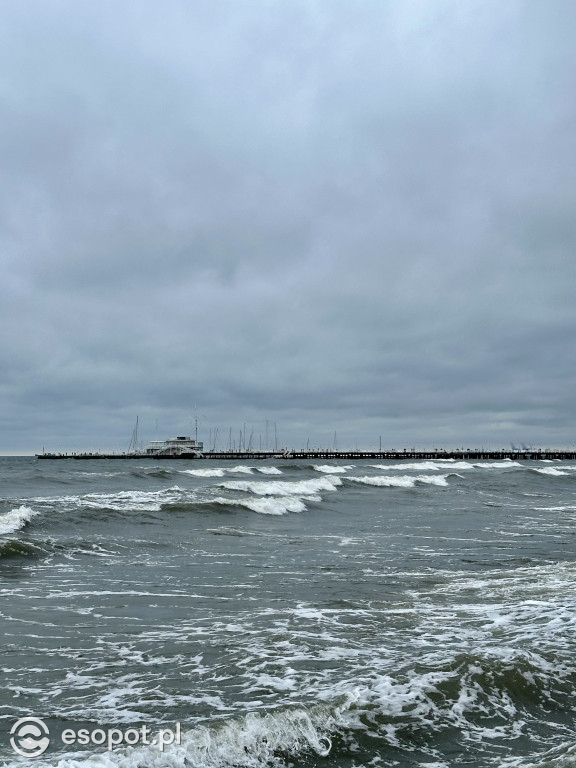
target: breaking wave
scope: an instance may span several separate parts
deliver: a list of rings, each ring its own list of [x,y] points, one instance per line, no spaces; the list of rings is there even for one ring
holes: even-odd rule
[[[411,476],[407,475],[399,476],[376,476],[348,477],[347,480],[372,486],[413,488],[418,483],[439,486],[448,486],[447,478],[451,476],[459,477],[456,473],[448,473],[450,474],[430,476],[423,475]]]
[[[334,465],[312,465],[312,467],[315,471],[320,472],[327,474],[338,474],[345,473],[349,470],[353,468],[353,465],[344,466]]]
[[[228,481],[221,484],[221,487],[231,490],[239,490],[255,494],[259,496],[277,495],[278,496],[307,496],[316,495],[321,491],[335,491],[337,487],[342,485],[342,480],[337,477],[322,477],[322,478],[298,481]]]
[[[172,746],[162,754],[155,745],[128,748],[121,751],[99,755],[75,753],[57,757],[58,768],[142,768],[224,768],[228,766],[239,768],[262,768],[266,766],[285,766],[290,759],[311,755],[326,757],[332,748],[330,733],[336,730],[340,718],[338,709],[321,704],[309,709],[297,708],[274,711],[266,714],[250,713],[240,717],[208,725],[200,725],[182,733],[181,744]],[[45,768],[54,764],[45,759],[35,763]]]
[[[265,496],[256,498],[241,498],[228,499],[221,497],[213,498],[213,503],[225,506],[243,507],[260,514],[275,515],[282,515],[291,512],[299,513],[306,510],[306,506],[304,502],[301,498],[291,496],[283,497],[282,496],[276,497]],[[307,501],[321,501],[320,497],[311,496],[306,498]]]
[[[408,470],[431,471],[446,470],[448,463],[450,469],[468,470],[471,469],[504,469],[512,467],[522,467],[520,463],[510,460],[505,460],[493,462],[479,462],[457,461],[453,459],[439,460],[431,461],[421,461],[409,463],[408,462],[389,465],[382,464],[370,465],[374,468],[388,470]]]
[[[534,472],[541,474],[553,476],[569,476],[571,473],[557,469],[553,467],[545,467],[543,468],[534,468]]]
[[[109,510],[122,512],[131,511],[139,511],[158,512],[162,510],[164,505],[181,500],[186,491],[178,486],[173,487],[158,491],[122,491],[110,494],[87,494],[82,497],[76,497],[76,502],[86,507],[102,510]]]
[[[180,471],[184,474],[200,477],[222,477],[228,474],[252,474],[256,471],[262,474],[269,475],[279,475],[283,474],[281,470],[273,466],[267,466],[257,467],[238,465],[238,466],[222,468],[190,469]]]
[[[182,470],[182,473],[198,477],[222,477],[225,473],[225,469],[215,468],[201,468],[199,469],[192,469]]]
[[[40,512],[22,504],[20,507],[11,510],[11,511],[0,516],[0,535],[4,535],[13,533],[21,529],[27,525],[33,517],[39,514]]]

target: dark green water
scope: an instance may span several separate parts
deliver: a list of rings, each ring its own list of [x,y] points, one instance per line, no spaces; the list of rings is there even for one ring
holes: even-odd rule
[[[300,464],[288,460],[249,465],[226,462],[45,461],[0,458],[0,624],[3,634],[0,704],[0,762],[7,765],[96,766],[347,766],[575,766],[576,600],[575,556],[576,465],[568,463],[455,462]],[[181,725],[181,744],[159,749],[154,745],[117,746],[111,753],[103,746],[62,743],[65,729],[173,728]],[[49,729],[50,748],[38,758],[18,757],[10,743],[10,728],[25,715],[41,718]]]

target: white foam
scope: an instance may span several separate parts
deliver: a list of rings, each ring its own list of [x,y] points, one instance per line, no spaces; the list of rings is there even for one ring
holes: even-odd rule
[[[566,511],[576,511],[576,506],[553,506],[551,507],[535,507],[534,509],[537,511],[557,511],[561,512]]]
[[[255,688],[271,688],[277,691],[294,691],[297,687],[296,681],[292,680],[287,677],[280,677],[264,673],[256,677],[254,681]]]
[[[156,491],[123,491],[112,494],[88,494],[81,498],[81,503],[86,506],[98,509],[109,509],[117,511],[160,511],[164,503],[180,500],[183,492],[179,486],[173,486],[172,488]]]
[[[338,486],[342,485],[342,480],[337,477],[323,477],[317,479],[289,482],[291,481],[228,481],[221,484],[221,487],[231,490],[239,490],[255,494],[258,496],[290,496],[295,497],[317,495],[319,491],[335,491]]]
[[[291,710],[275,711],[265,714],[251,713],[210,726],[200,725],[181,733],[181,744],[168,746],[162,753],[156,745],[130,747],[116,751],[93,754],[82,752],[71,752],[48,760],[36,761],[35,765],[44,768],[57,764],[59,768],[137,768],[142,765],[151,768],[184,768],[189,765],[204,768],[224,768],[228,766],[242,766],[246,768],[261,768],[284,765],[278,758],[278,754],[297,756],[312,751],[323,758],[328,755],[332,746],[329,734],[335,731],[339,713],[337,709],[333,713],[327,705],[317,705],[311,710],[300,708]],[[269,685],[274,680],[270,677],[265,681]]]
[[[242,706],[259,707],[262,712],[232,716],[230,697],[217,708],[222,711],[212,722],[194,726],[182,733],[182,744],[169,747],[162,756],[153,746],[119,750],[105,754],[57,754],[44,763],[35,760],[36,766],[57,765],[61,768],[183,768],[193,766],[204,768],[280,768],[290,763],[311,764],[316,760],[311,752],[327,755],[330,736],[340,734],[352,750],[363,733],[372,732],[382,746],[397,743],[409,763],[414,728],[427,736],[436,757],[450,755],[431,736],[445,728],[458,731],[466,742],[481,745],[493,737],[509,744],[526,730],[531,738],[531,722],[511,692],[518,683],[513,679],[505,683],[498,674],[515,671],[540,691],[543,706],[554,700],[557,685],[569,692],[573,677],[574,597],[575,565],[554,563],[541,568],[528,567],[472,574],[444,570],[429,584],[430,569],[423,569],[419,596],[374,610],[364,600],[360,609],[344,604],[328,608],[325,602],[261,606],[261,611],[220,616],[213,629],[221,642],[223,631],[237,659],[242,648]],[[159,643],[161,638],[181,638],[184,644],[195,633],[204,644],[210,621],[185,619],[176,626],[153,627],[138,639]],[[280,701],[301,701],[304,697],[325,703],[286,709],[275,708]],[[103,716],[110,722],[119,702],[108,698]],[[265,616],[269,632],[260,635],[260,619]],[[129,697],[141,697],[140,691],[132,689]],[[379,580],[383,571],[379,563],[375,574]],[[179,704],[196,702],[191,695]],[[410,643],[402,640],[408,630]],[[338,754],[330,762],[340,762]]]
[[[429,471],[446,470],[446,465],[431,461],[420,461],[422,462],[404,463],[389,465],[379,464],[370,466],[377,469],[390,470],[408,470]],[[451,462],[450,469],[473,469],[474,465],[468,462],[456,462],[453,460],[446,460]]]
[[[284,473],[281,470],[277,468],[272,466],[273,467],[258,467],[257,469],[260,473],[268,475],[280,475]]]
[[[302,604],[298,604],[296,608],[289,609],[294,616],[301,618],[319,620],[325,620],[330,611],[319,609],[310,605]]]
[[[33,517],[39,514],[39,511],[33,510],[32,508],[22,505],[19,507],[11,510],[11,511],[0,516],[0,535],[4,535],[13,533],[23,528],[31,519]]]
[[[387,465],[383,464],[369,465],[374,468],[388,470],[407,470],[430,471],[446,470],[446,464],[450,463],[450,469],[468,470],[473,469],[489,469],[506,468],[512,466],[522,467],[520,463],[509,460],[505,460],[493,462],[479,462],[473,463],[466,461],[457,461],[453,459],[439,459],[434,461],[422,461],[410,463],[406,462],[397,464]]]
[[[220,497],[213,500],[216,503],[229,506],[240,506],[261,514],[274,515],[283,515],[289,512],[299,513],[305,511],[306,507],[304,503],[299,497],[268,497],[233,499],[227,499]],[[309,501],[320,501],[320,497],[307,497]]]
[[[229,473],[252,474],[254,467],[242,465],[238,465],[227,469]]]
[[[216,468],[207,468],[205,469],[190,469],[181,471],[185,474],[189,474],[194,476],[203,477],[222,477],[225,473],[224,469]]]
[[[475,467],[482,468],[497,468],[518,467],[522,467],[521,463],[509,459],[493,462],[481,462],[474,464]]]
[[[327,474],[335,474],[346,473],[348,470],[353,468],[353,465],[346,466],[324,465],[313,465],[313,469],[316,471]]]
[[[542,474],[554,476],[566,476],[570,474],[568,472],[562,471],[552,467],[548,467],[544,468],[536,468],[535,471]]]
[[[405,475],[403,476],[377,476],[349,477],[348,479],[352,481],[368,485],[386,487],[398,487],[413,488],[418,483],[440,486],[448,486],[447,479],[448,475],[443,475],[429,476],[421,475],[415,476]]]

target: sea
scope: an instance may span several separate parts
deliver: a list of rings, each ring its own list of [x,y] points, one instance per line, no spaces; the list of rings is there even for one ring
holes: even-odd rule
[[[0,669],[0,765],[69,768],[359,768],[363,766],[568,768],[576,765],[576,463],[566,461],[260,460],[38,460],[31,456],[0,459]]]

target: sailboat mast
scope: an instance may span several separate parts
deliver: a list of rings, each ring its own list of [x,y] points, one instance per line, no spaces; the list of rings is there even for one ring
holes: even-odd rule
[[[138,451],[138,426],[139,418],[137,415],[135,426],[129,446],[128,451],[129,453]]]

